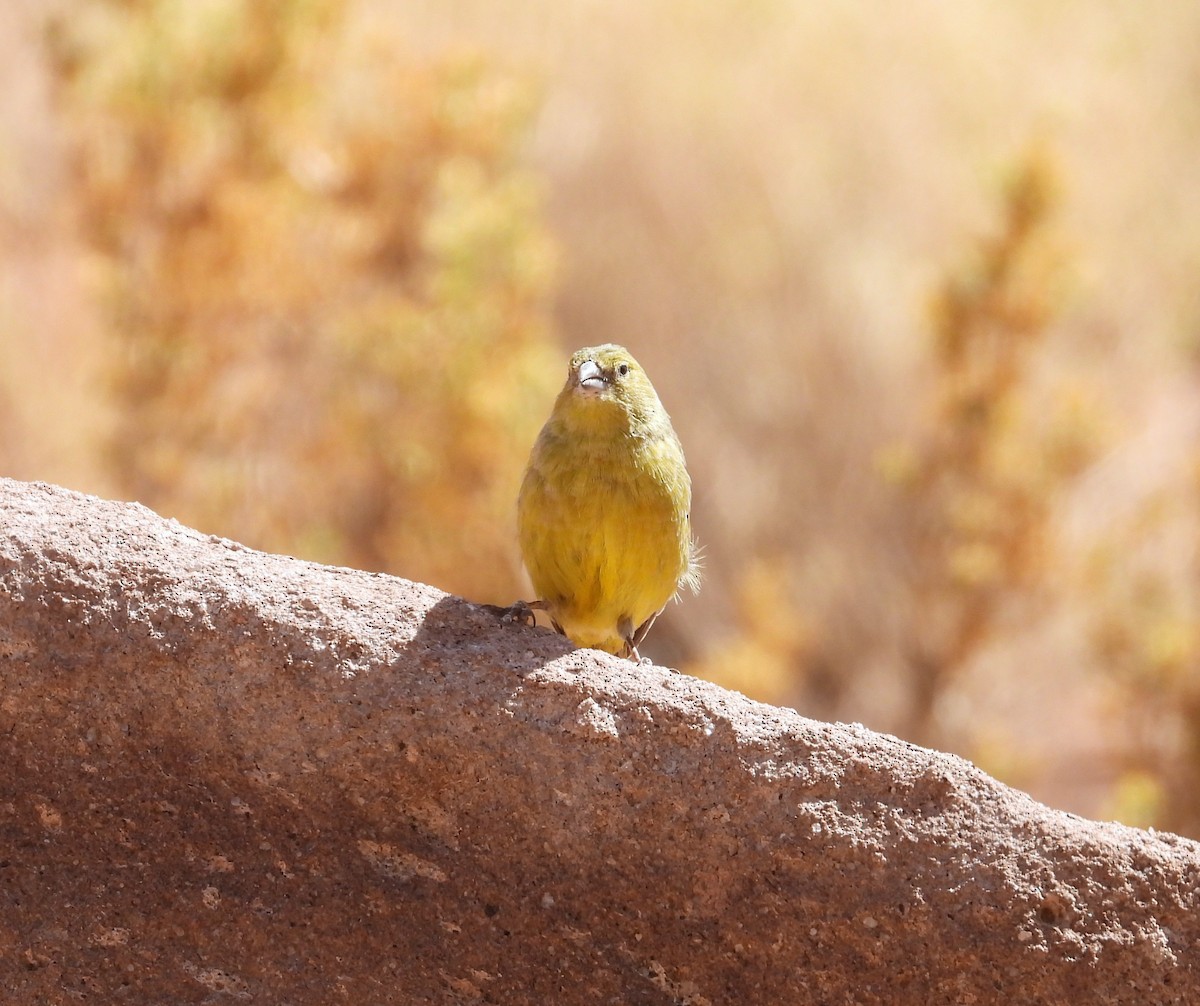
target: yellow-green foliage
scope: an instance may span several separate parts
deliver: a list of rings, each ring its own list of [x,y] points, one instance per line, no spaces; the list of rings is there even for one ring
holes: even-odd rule
[[[73,124],[76,207],[99,257],[109,306],[111,385],[118,404],[112,458],[126,492],[180,519],[264,547],[369,568],[387,568],[449,588],[507,599],[518,589],[512,511],[519,471],[561,367],[549,344],[546,301],[553,268],[552,247],[539,220],[537,190],[514,156],[532,105],[528,86],[471,55],[420,64],[372,47],[348,27],[341,0],[143,0],[119,4],[91,1],[74,6],[52,33],[62,103]]]

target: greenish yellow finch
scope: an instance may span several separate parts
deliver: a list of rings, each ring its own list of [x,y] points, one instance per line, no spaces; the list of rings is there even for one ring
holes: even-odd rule
[[[578,350],[571,358],[567,380],[533,448],[518,499],[518,531],[522,557],[539,600],[513,609],[524,616],[535,606],[548,612],[554,627],[578,645],[639,659],[637,648],[663,608],[683,586],[698,588],[699,572],[689,519],[691,485],[680,442],[647,374],[625,348],[611,344]]]

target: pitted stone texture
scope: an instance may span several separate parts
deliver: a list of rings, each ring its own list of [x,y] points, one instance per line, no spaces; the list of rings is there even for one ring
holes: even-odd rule
[[[853,726],[820,724],[672,672],[570,647],[547,632],[502,624],[482,609],[417,583],[264,554],[190,530],[136,505],[107,502],[49,486],[0,481],[0,1001],[7,1003],[524,1004],[1192,1004],[1200,1002],[1200,846],[1176,837],[1091,822],[1047,809],[959,760]]]

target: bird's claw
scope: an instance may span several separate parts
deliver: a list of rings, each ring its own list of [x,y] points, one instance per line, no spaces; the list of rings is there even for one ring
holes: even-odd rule
[[[535,625],[535,616],[532,608],[527,602],[519,601],[511,605],[502,616],[502,620],[529,626]]]
[[[508,606],[492,605],[488,604],[482,606],[502,621],[506,622],[532,626],[536,624],[534,609],[542,609],[545,605],[540,601],[527,602],[523,601],[518,601]]]

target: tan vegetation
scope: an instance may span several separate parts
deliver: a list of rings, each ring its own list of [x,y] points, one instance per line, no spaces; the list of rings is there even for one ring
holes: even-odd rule
[[[610,340],[626,342],[650,372],[685,444],[695,485],[694,522],[706,553],[706,589],[659,620],[648,654],[816,716],[852,719],[956,750],[1062,807],[1200,832],[1200,651],[1195,354],[1200,323],[1200,134],[1194,112],[1200,13],[1179,5],[1142,17],[1087,5],[797,5],[782,3],[453,4],[320,0],[301,3],[29,0],[0,12],[0,180],[0,457],[6,473],[136,498],[183,521],[269,549],[404,574],[485,601],[524,594],[513,534],[515,485],[571,347]]]

